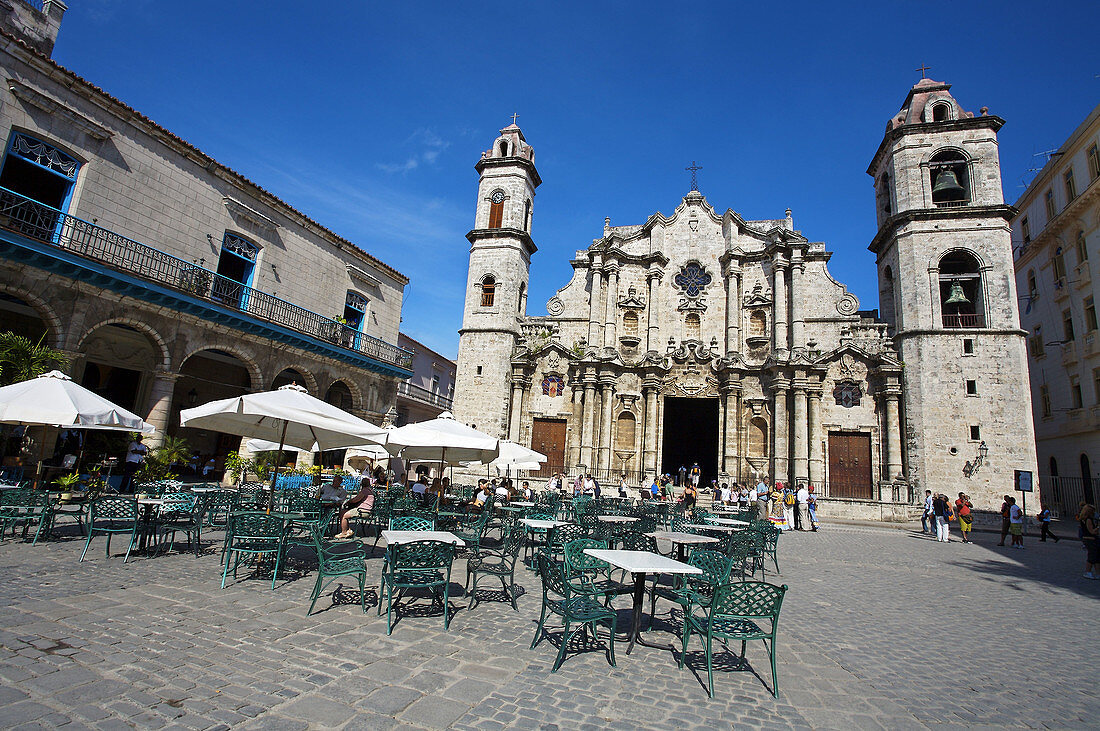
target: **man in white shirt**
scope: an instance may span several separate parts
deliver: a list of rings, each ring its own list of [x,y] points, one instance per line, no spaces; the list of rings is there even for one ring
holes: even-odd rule
[[[935,517],[933,511],[933,498],[931,490],[926,490],[926,495],[924,503],[924,508],[922,516],[922,533],[927,534],[936,532],[934,528],[935,522]]]
[[[412,488],[413,493],[422,499],[426,493],[428,488],[427,477],[425,474],[420,474],[417,481]]]
[[[796,493],[795,520],[796,529],[802,531],[806,530],[805,526],[808,524],[807,510],[807,506],[809,498],[809,492],[805,483],[802,483]]]
[[[1024,515],[1022,510],[1016,503],[1015,498],[1010,496],[1009,499],[1009,511],[1010,531],[1012,538],[1011,544],[1013,548],[1024,549],[1023,540],[1023,531]]]
[[[728,505],[730,502],[731,493],[728,484],[723,483],[720,492],[720,502],[724,505]]]
[[[595,489],[595,482],[591,474],[587,474],[584,479],[583,484],[583,493],[586,495],[594,495]]]
[[[129,443],[123,467],[124,477],[118,492],[124,493],[133,492],[133,477],[144,461],[147,454],[147,448],[143,443],[143,436],[138,433],[130,443]]]

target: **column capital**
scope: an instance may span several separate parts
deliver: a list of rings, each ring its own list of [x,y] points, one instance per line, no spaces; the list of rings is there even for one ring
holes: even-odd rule
[[[646,273],[646,278],[648,282],[655,279],[659,281],[663,278],[664,275],[662,270],[658,269],[649,269]]]
[[[618,262],[611,262],[605,264],[602,269],[604,273],[610,276],[617,276],[621,270],[621,268]]]
[[[182,374],[175,372],[164,370],[154,370],[153,373],[154,378],[158,380],[175,382],[180,378]]]
[[[775,378],[771,384],[771,390],[774,392],[785,392],[789,390],[791,385],[791,380],[784,378]]]

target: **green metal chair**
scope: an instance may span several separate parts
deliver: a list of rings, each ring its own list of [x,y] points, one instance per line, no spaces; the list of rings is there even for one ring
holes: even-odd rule
[[[37,544],[39,538],[49,539],[59,519],[66,518],[75,521],[83,536],[87,533],[86,522],[89,512],[91,503],[100,495],[101,491],[100,487],[93,487],[86,491],[79,502],[64,503],[60,501],[51,501],[48,505],[48,514],[45,518],[45,523],[36,534],[33,544]]]
[[[577,539],[564,545],[564,560],[566,579],[578,594],[602,597],[606,606],[616,596],[633,592],[633,585],[615,580],[611,577],[612,568],[607,562],[584,553],[586,549],[605,549],[609,547],[606,542],[593,539]]]
[[[87,538],[79,562],[83,561],[93,537],[97,533],[103,533],[107,537],[105,555],[109,558],[111,537],[116,534],[130,534],[124,563],[127,561],[131,550],[137,541],[138,534],[139,514],[137,502],[130,496],[105,496],[97,497],[89,507]]]
[[[342,541],[326,540],[324,526],[315,524],[311,530],[318,561],[318,576],[311,595],[311,602],[307,615],[312,614],[315,604],[324,588],[335,580],[345,576],[356,576],[358,580],[360,600],[364,613],[367,611],[365,595],[366,565],[366,548],[360,541]]]
[[[544,551],[540,551],[536,557],[539,575],[542,581],[542,606],[540,618],[531,646],[533,650],[541,640],[545,632],[545,619],[548,611],[563,618],[564,626],[560,647],[551,672],[555,672],[562,665],[571,636],[569,625],[580,622],[582,633],[590,628],[596,638],[596,624],[603,624],[609,627],[609,640],[608,661],[611,666],[615,667],[614,645],[616,629],[616,613],[614,609],[605,606],[590,595],[579,594],[566,579],[564,565],[556,562]]]
[[[36,543],[44,528],[49,525],[51,506],[49,492],[42,489],[18,488],[9,490],[0,491],[0,539],[10,527],[14,538],[16,525],[21,524],[23,528],[22,536],[25,539],[32,525],[36,526],[34,541]]]
[[[283,554],[285,521],[282,517],[257,511],[235,513],[230,516],[225,548],[225,559],[221,586],[223,590],[231,562],[235,579],[239,564],[243,557],[255,557],[258,562],[269,556],[274,556],[274,565],[272,573],[272,589],[274,590]]]
[[[515,568],[524,537],[521,531],[511,531],[504,539],[502,546],[498,549],[484,549],[467,560],[465,594],[470,597],[469,609],[477,604],[477,587],[479,576],[495,576],[500,579],[505,596],[509,599],[514,610],[519,611],[516,602]],[[471,588],[471,577],[473,584]]]
[[[465,544],[463,551],[467,556],[479,554],[481,542],[484,538],[493,515],[494,496],[489,496],[479,513],[472,515],[465,519],[459,519],[458,525],[451,532],[462,539]]]
[[[691,634],[699,634],[704,644],[708,676],[708,695],[714,697],[712,660],[714,639],[741,641],[740,665],[744,666],[747,641],[762,640],[769,654],[772,674],[772,692],[774,697],[779,698],[775,653],[775,645],[780,611],[787,586],[778,586],[762,582],[743,582],[718,586],[707,603],[690,605],[685,611],[682,647],[678,666],[683,669]],[[766,622],[766,628],[760,625]]]
[[[686,609],[693,602],[697,603],[709,599],[717,587],[728,584],[733,558],[719,551],[695,548],[689,552],[687,563],[702,570],[702,574],[685,575],[679,585],[670,587],[657,584],[652,587],[650,615],[654,614],[657,597],[661,597],[677,604]]]
[[[183,532],[187,538],[188,546],[193,549],[196,555],[201,554],[201,531],[204,514],[205,501],[202,496],[190,493],[175,492],[164,495],[165,503],[159,507],[154,525],[154,531],[160,538],[160,546],[164,545],[164,539],[168,539],[168,553],[173,549],[177,532]]]
[[[433,520],[420,516],[394,516],[389,521],[389,530],[410,531],[433,531],[435,528]]]
[[[548,532],[546,550],[551,558],[555,560],[564,560],[565,545],[573,541],[588,538],[588,533],[583,526],[572,523],[554,527]]]
[[[395,589],[398,593],[398,599],[407,589],[430,589],[434,596],[442,599],[445,630],[449,628],[449,589],[451,569],[456,550],[455,544],[438,541],[417,541],[391,546],[388,550],[388,560],[383,566],[380,593],[385,592],[387,601],[387,635],[392,634],[392,613]],[[381,600],[377,611],[381,613]]]
[[[749,530],[758,532],[763,538],[763,549],[762,547],[763,558],[761,562],[761,569],[763,572],[763,563],[767,557],[771,557],[774,563],[776,574],[780,573],[777,555],[777,546],[780,535],[782,531],[773,524],[769,523],[766,525],[753,525]]]

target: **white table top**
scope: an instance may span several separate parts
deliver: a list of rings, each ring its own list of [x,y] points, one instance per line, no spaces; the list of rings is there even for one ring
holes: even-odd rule
[[[216,491],[219,491],[223,488],[213,487],[197,487],[195,488],[191,488],[189,492],[198,493],[204,493]]]
[[[532,519],[524,518],[519,521],[529,528],[537,530],[549,530],[555,527],[569,524],[567,521]]]
[[[519,507],[534,507],[536,503],[527,501],[512,501],[508,505]]]
[[[701,574],[702,570],[697,567],[671,559],[661,555],[645,551],[614,550],[602,549],[584,549],[585,554],[606,562],[617,567],[633,573],[693,574]]]
[[[394,545],[419,541],[436,541],[455,544],[460,547],[465,547],[465,542],[451,532],[439,531],[416,531],[394,530],[382,530],[382,536],[388,545]]]
[[[612,515],[601,515],[597,516],[598,520],[611,523],[624,523],[633,522],[639,519],[635,517]]]
[[[718,542],[718,538],[691,533],[668,531],[657,531],[657,532],[646,534],[658,539],[668,540],[674,543],[682,544],[709,543]]]
[[[712,520],[719,525],[732,526],[749,526],[750,522],[737,519],[721,518],[712,518]]]
[[[684,527],[696,530],[708,530],[726,532],[732,532],[738,530],[737,526],[727,525],[690,524],[685,524]]]
[[[136,501],[136,502],[141,505],[158,506],[166,504],[164,498],[143,498]]]

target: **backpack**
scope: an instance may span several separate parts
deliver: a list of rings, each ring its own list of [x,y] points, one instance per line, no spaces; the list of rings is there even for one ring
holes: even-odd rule
[[[796,502],[795,495],[792,493],[788,492],[784,497],[784,504],[790,506],[794,506]]]

